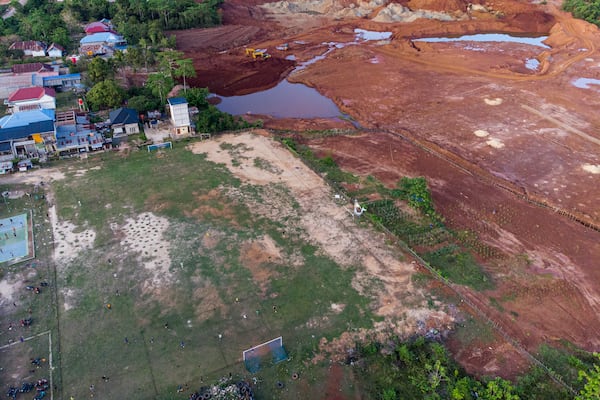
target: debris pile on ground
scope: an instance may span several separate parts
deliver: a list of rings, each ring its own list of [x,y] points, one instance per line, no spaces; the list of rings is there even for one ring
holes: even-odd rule
[[[202,400],[206,399],[221,400],[254,400],[252,389],[247,381],[239,381],[236,383],[231,382],[230,379],[209,387],[201,387],[198,391],[191,394],[189,398],[191,400]]]
[[[263,7],[274,13],[298,13],[321,14],[334,18],[363,18],[367,17],[379,7],[384,6],[390,1],[386,0],[379,0],[363,1],[359,0],[353,1],[329,0],[311,0],[309,1],[280,1],[263,5]]]
[[[433,11],[422,9],[412,10],[400,4],[392,3],[381,10],[373,19],[373,21],[386,23],[399,22],[412,22],[418,19],[430,19],[444,21],[450,21],[458,19],[463,19],[467,18],[466,14],[462,14],[457,17],[445,12]]]

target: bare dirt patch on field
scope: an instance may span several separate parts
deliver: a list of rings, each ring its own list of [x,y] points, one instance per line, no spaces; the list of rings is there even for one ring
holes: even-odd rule
[[[171,262],[168,243],[164,237],[165,233],[169,230],[170,225],[168,219],[149,213],[143,213],[134,218],[129,218],[122,227],[113,224],[110,229],[118,236],[120,231],[125,235],[120,244],[126,251],[136,253],[140,263],[150,272],[150,276],[143,285],[145,290],[156,288],[169,284],[172,278],[172,274],[170,272]]]
[[[428,309],[420,290],[413,287],[410,278],[414,271],[413,266],[398,250],[385,243],[385,237],[366,228],[357,226],[348,210],[350,205],[341,206],[335,203],[333,193],[320,177],[313,172],[275,141],[263,135],[245,133],[220,137],[216,140],[195,143],[189,147],[194,153],[204,153],[212,161],[225,164],[242,181],[258,185],[268,185],[274,182],[285,186],[297,204],[297,225],[306,234],[306,239],[323,249],[324,253],[341,265],[347,267],[359,267],[356,279],[358,288],[369,287],[373,280],[380,280],[381,289],[374,293],[366,293],[374,297],[374,313],[386,317],[386,322],[378,324],[376,330],[381,331],[388,329],[403,335],[416,330],[417,322],[428,321],[431,326],[446,327],[451,319],[446,313]],[[253,274],[259,282],[267,278],[267,272],[261,269],[254,269]],[[264,160],[276,168],[261,169],[254,162],[255,158]],[[231,148],[243,149],[243,157],[236,157]],[[265,255],[255,257],[253,261],[262,261]],[[361,335],[366,338],[367,330]]]
[[[82,230],[68,221],[60,221],[58,217],[55,204],[49,208],[48,213],[52,226],[55,244],[55,251],[54,256],[55,260],[61,264],[68,264],[78,256],[81,252],[92,248],[95,238],[95,232],[91,229]]]
[[[271,278],[277,276],[277,272],[273,270],[272,265],[279,264],[283,261],[281,251],[272,238],[265,236],[264,237],[241,244],[240,262],[252,273],[253,279],[261,289],[264,295]]]

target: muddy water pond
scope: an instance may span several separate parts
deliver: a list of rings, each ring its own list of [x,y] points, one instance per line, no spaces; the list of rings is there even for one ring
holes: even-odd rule
[[[342,113],[332,100],[322,95],[315,89],[302,84],[296,84],[283,80],[276,87],[263,91],[241,96],[221,97],[221,102],[215,106],[220,110],[234,115],[253,114],[269,115],[278,118],[324,118],[341,117]]]
[[[537,46],[545,48],[550,48],[542,42],[548,37],[546,36],[540,36],[536,37],[528,36],[520,36],[501,33],[487,33],[483,34],[466,35],[455,37],[436,37],[415,39],[415,41],[432,42],[456,42],[454,41],[463,42],[507,42],[525,44]]]

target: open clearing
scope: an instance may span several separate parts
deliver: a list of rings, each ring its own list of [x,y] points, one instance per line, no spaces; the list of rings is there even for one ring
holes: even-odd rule
[[[208,28],[200,35],[178,34],[177,46],[193,59],[199,73],[195,83],[223,96],[245,94],[274,86],[285,76],[292,83],[304,83],[335,102],[341,111],[352,119],[354,126],[344,120],[275,119],[268,116],[245,116],[264,119],[266,128],[303,131],[336,128],[357,132],[357,136],[312,139],[304,134],[302,143],[334,159],[341,167],[363,177],[371,175],[393,188],[402,176],[425,176],[432,187],[436,208],[454,230],[467,232],[479,261],[498,284],[493,291],[463,291],[534,354],[542,343],[559,345],[565,339],[593,352],[600,349],[597,337],[600,290],[597,277],[600,254],[598,231],[600,221],[598,173],[600,164],[598,131],[600,102],[596,88],[574,85],[581,78],[597,79],[600,72],[600,32],[597,27],[561,11],[559,1],[527,3],[508,0],[479,3],[413,0],[405,4],[393,1],[330,0],[285,2],[226,0],[223,17],[224,25],[252,27],[239,31],[235,45],[213,43],[223,31],[212,37]],[[455,36],[502,32],[531,37],[546,36],[542,46],[512,42],[422,42],[417,39]],[[460,361],[473,372],[485,374],[494,355],[480,357],[478,348],[456,350]],[[387,40],[358,41],[355,29],[392,33]],[[273,58],[254,62],[245,57],[244,47],[266,48]],[[309,61],[310,65],[287,74],[291,69]],[[502,372],[510,377],[513,362]],[[208,42],[204,48],[194,40]],[[288,50],[277,49],[287,42]]]
[[[3,336],[17,342],[24,328],[4,329],[19,317],[11,302],[27,296],[47,303],[49,321],[39,320],[35,310],[30,334],[57,326],[51,319],[57,312],[60,329],[55,332],[61,349],[55,378],[61,397],[88,397],[90,384],[100,398],[171,398],[179,384],[186,389],[181,395],[230,373],[251,380],[241,361],[242,350],[281,335],[291,360],[259,371],[255,388],[260,395],[295,399],[299,390],[319,394],[327,383],[330,360],[343,361],[357,339],[384,337],[392,333],[403,337],[432,330],[448,330],[456,316],[443,307],[427,305],[432,299],[411,283],[415,264],[366,223],[351,217],[349,202],[336,202],[334,193],[317,175],[264,132],[222,136],[210,141],[177,144],[173,150],[155,153],[134,150],[126,157],[112,152],[59,167],[65,178],[45,185],[47,203],[38,201],[34,218],[42,219],[44,235],[54,234],[54,241],[40,240],[41,255],[34,261],[56,269],[56,278],[38,278],[39,272],[20,264],[5,272],[2,283]],[[23,286],[34,279],[48,279],[52,284],[39,295],[30,294]],[[18,384],[27,377],[16,370],[9,380],[4,374],[2,387]],[[349,377],[339,390],[351,390],[354,381]],[[286,391],[277,390],[275,381],[286,381]],[[292,373],[300,373],[301,379],[291,380]]]

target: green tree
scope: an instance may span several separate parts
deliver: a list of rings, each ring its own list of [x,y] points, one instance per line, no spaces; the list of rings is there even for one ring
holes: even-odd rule
[[[209,92],[207,88],[191,88],[185,92],[184,96],[190,106],[194,106],[201,110],[207,109],[209,105],[207,98],[209,96]]]
[[[579,381],[584,382],[584,386],[581,390],[579,394],[576,398],[576,400],[585,400],[600,399],[600,367],[598,364],[594,364],[592,368],[588,371],[582,370],[579,371]],[[600,353],[594,353],[594,357],[598,358],[600,361]]]
[[[158,73],[149,74],[146,84],[150,89],[153,95],[159,98],[161,104],[164,104],[166,96],[174,86],[174,81],[171,75],[165,72],[158,72]]]
[[[157,109],[160,105],[158,100],[153,98],[148,97],[143,95],[139,95],[130,98],[127,102],[128,107],[134,109],[139,113],[144,113],[148,111]]]
[[[115,108],[121,106],[123,102],[125,91],[112,80],[105,80],[98,83],[92,87],[86,96],[88,103],[93,110],[98,110],[102,108]]]
[[[59,27],[55,28],[50,37],[50,41],[58,44],[65,48],[68,48],[71,44],[71,39],[70,39],[68,30],[64,27]]]
[[[493,380],[488,382],[482,394],[484,399],[489,400],[519,400],[519,396],[514,393],[514,389],[511,383],[501,378],[497,378]]]
[[[183,52],[175,50],[170,49],[168,50],[162,51],[158,53],[158,61],[161,71],[165,72],[172,76],[173,76],[173,72],[177,67],[177,61],[181,60],[184,54]]]
[[[114,70],[111,63],[99,57],[94,57],[87,65],[87,78],[92,85],[114,77]]]
[[[192,59],[181,59],[175,61],[177,66],[173,72],[173,76],[177,78],[180,77],[183,77],[184,93],[187,91],[186,77],[196,77],[196,71],[194,67]]]

